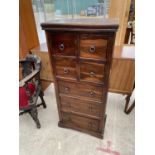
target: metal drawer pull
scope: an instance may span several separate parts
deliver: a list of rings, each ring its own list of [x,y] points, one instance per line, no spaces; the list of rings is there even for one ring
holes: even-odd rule
[[[62,52],[64,49],[64,44],[63,43],[59,45],[59,48]]]
[[[67,74],[69,73],[69,69],[65,68],[64,69],[64,73]]]
[[[94,77],[95,75],[95,73],[93,72],[91,72],[89,73],[90,77]]]
[[[93,91],[91,91],[89,92],[90,96],[94,96],[95,94],[95,92]]]
[[[69,87],[65,87],[64,89],[66,93],[67,92],[69,91]]]
[[[94,53],[96,50],[95,46],[94,45],[90,47],[89,51],[90,53]]]
[[[91,128],[92,128],[93,124],[92,122],[88,122],[88,127]]]

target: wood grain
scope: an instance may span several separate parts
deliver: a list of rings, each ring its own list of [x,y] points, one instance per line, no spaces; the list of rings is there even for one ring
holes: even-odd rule
[[[51,81],[43,80],[42,78],[41,83],[41,84],[43,91],[47,90],[45,89],[48,88],[48,87],[51,83]]]
[[[115,45],[118,46],[122,46],[124,43],[125,33],[126,31],[128,18],[130,6],[131,0],[110,0],[109,16],[109,18],[113,18],[111,19],[115,18],[119,19],[119,24],[120,26],[117,32],[116,37]]]
[[[51,34],[52,40],[51,45],[52,43],[52,49],[55,55],[62,55],[71,56],[75,56],[76,50],[76,46],[77,42],[76,39],[76,35],[73,33],[62,33],[58,32],[60,33],[53,33]]]
[[[62,116],[64,123],[64,124],[73,126],[78,127],[82,129],[85,129],[89,131],[89,130],[94,131],[99,131],[99,120],[90,119],[90,118],[83,117],[69,113],[66,113],[62,112]]]
[[[84,81],[95,82],[100,83],[104,83],[104,74],[105,70],[104,72],[105,65],[103,64],[88,62],[80,62],[80,80]]]
[[[32,49],[31,51],[32,53],[37,55],[41,58],[42,64],[42,68],[40,74],[41,81],[42,80],[51,81],[52,83],[53,79],[53,75],[51,71],[52,67],[51,69],[49,57],[47,52],[38,51],[38,49]]]
[[[109,91],[119,93],[130,93],[132,90],[134,79],[135,73],[134,75],[135,67],[134,69],[135,61],[134,63],[135,47],[132,45],[126,45],[124,46],[115,46],[114,52],[113,55],[113,61],[111,70],[110,79],[110,84]],[[41,57],[44,68],[44,71],[41,72],[41,76],[44,81],[47,80],[53,81],[53,74],[51,71],[51,67],[49,63],[49,57],[48,53],[47,44],[45,43],[46,44],[41,44],[41,45],[32,50],[34,54],[36,54]],[[124,79],[125,82],[122,82],[122,79]],[[123,61],[120,60],[124,59],[123,60]],[[119,76],[117,75],[120,74]],[[128,70],[129,68],[129,72]],[[130,70],[131,68],[131,72]],[[128,82],[128,86],[127,84]]]
[[[55,57],[54,60],[56,65],[55,70],[56,68],[56,76],[61,77],[71,78],[75,79],[77,78],[76,65],[76,61],[75,59],[65,58],[59,57]]]
[[[28,48],[29,49],[34,48],[34,47],[39,45],[39,41],[37,33],[36,25],[34,16],[32,6],[32,1],[30,0],[20,0],[19,6],[20,5],[19,9],[20,13],[20,19],[23,24],[24,27],[23,27],[25,34],[27,44]]]
[[[82,34],[80,37],[80,57],[83,58],[93,58],[102,60],[106,59],[107,41],[108,43],[107,39],[109,39],[103,36],[105,35],[87,34]]]
[[[80,115],[82,114],[86,117],[92,117],[96,116],[97,119],[100,119],[101,115],[100,117],[101,109],[101,104],[103,104],[99,102],[95,102],[87,100],[83,100],[79,98],[71,97],[73,98],[69,97],[68,97],[61,95],[61,101],[62,111],[64,111],[71,112],[69,111],[80,113]]]
[[[117,23],[113,24],[109,20],[108,24],[104,23],[100,20],[89,20],[84,21],[79,19],[68,22],[71,20],[52,21],[50,24],[46,23],[42,24],[42,28],[45,30],[49,52],[50,60],[53,69],[55,89],[58,109],[59,115],[59,126],[66,127],[82,131],[87,133],[98,137],[103,138],[103,132],[105,124],[105,112],[107,96],[109,75],[110,71],[110,67],[112,59],[112,53],[114,45],[115,38],[115,34],[118,27]],[[81,49],[86,48],[83,46],[91,47],[91,52],[95,52],[93,45],[97,49],[98,59],[97,58],[85,56],[85,58],[80,57],[80,53]],[[102,52],[103,48],[105,51],[104,59]],[[67,73],[73,73],[64,76],[64,71]],[[83,39],[85,43],[79,41]],[[93,23],[93,25],[89,25]]]
[[[59,87],[59,89],[60,93],[65,94],[71,96],[79,96],[96,101],[102,102],[102,94],[105,88],[102,86],[96,86],[84,83],[83,81],[83,83],[79,83],[63,81],[58,81]]]
[[[109,91],[118,93],[122,93],[126,94],[127,92],[127,94],[132,92],[135,79],[135,64],[134,60],[130,59],[113,59],[112,65],[110,78]]]

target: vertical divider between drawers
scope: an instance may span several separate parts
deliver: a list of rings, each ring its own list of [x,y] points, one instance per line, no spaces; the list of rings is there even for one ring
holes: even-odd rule
[[[79,59],[80,53],[80,34],[77,32],[76,31],[77,37],[77,45],[76,58],[76,65],[77,77],[77,81],[80,81],[80,57]]]

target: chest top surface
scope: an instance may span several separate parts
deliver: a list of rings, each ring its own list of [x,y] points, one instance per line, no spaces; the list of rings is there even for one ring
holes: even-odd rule
[[[42,23],[41,26],[43,30],[48,30],[52,29],[50,30],[57,28],[75,28],[79,29],[77,28],[83,29],[81,28],[86,29],[108,29],[114,31],[116,31],[118,28],[119,21],[116,19],[107,19],[101,18],[103,19],[96,18],[98,19],[92,18],[88,18],[84,19],[65,19],[57,20],[53,20],[49,22]]]

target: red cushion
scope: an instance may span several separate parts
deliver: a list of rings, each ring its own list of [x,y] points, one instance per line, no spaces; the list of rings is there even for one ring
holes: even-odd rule
[[[19,90],[19,108],[22,109],[20,108],[25,108],[29,106],[28,104],[29,102],[28,101],[28,97],[26,93],[26,89],[24,87],[20,87]],[[30,91],[31,95],[33,95],[35,90],[35,84],[29,82],[28,84],[28,88]]]

